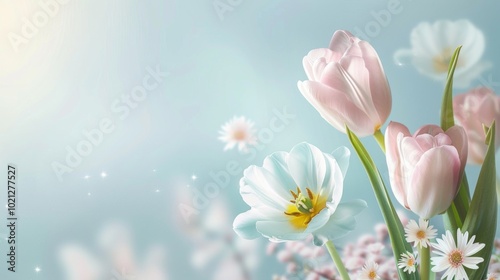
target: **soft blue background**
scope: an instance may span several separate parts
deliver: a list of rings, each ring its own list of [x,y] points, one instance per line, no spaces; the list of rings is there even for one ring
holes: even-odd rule
[[[372,13],[386,8],[388,1],[363,1],[245,0],[219,18],[211,0],[199,1],[174,0],[154,1],[69,1],[37,36],[15,53],[8,43],[7,32],[19,32],[23,17],[31,17],[32,12],[17,8],[22,3],[38,8],[29,1],[0,0],[3,7],[0,13],[2,56],[11,63],[0,63],[0,151],[2,164],[15,163],[19,169],[19,186],[18,271],[14,276],[6,271],[4,261],[0,262],[0,279],[63,279],[56,254],[58,246],[68,241],[75,241],[92,248],[96,234],[103,225],[115,220],[129,225],[135,237],[139,253],[152,244],[160,244],[167,252],[166,266],[170,279],[209,279],[210,269],[194,270],[189,263],[193,248],[178,210],[178,192],[188,184],[199,189],[211,181],[210,172],[224,169],[227,161],[236,160],[242,167],[261,163],[264,157],[274,151],[289,150],[297,143],[307,141],[328,152],[341,145],[350,146],[345,136],[328,125],[298,91],[296,83],[306,77],[302,67],[302,57],[311,49],[327,46],[334,30],[362,28],[373,19]],[[402,10],[370,41],[378,52],[391,85],[393,96],[393,109],[389,119],[405,123],[413,130],[426,123],[438,123],[442,85],[418,74],[413,67],[398,67],[391,57],[397,49],[409,47],[409,32],[420,21],[468,19],[486,33],[487,45],[484,57],[495,65],[485,76],[500,81],[499,64],[498,13],[500,6],[496,1],[420,1],[400,0]],[[236,151],[222,152],[223,144],[217,139],[219,127],[234,115],[244,115],[255,121],[257,128],[267,127],[274,108],[280,110],[285,106],[297,117],[250,161]],[[58,181],[50,165],[55,161],[63,162],[68,144],[71,148],[84,139],[80,131],[96,128],[103,117],[112,117],[116,126],[75,170]],[[359,227],[350,238],[372,230],[374,224],[382,219],[364,172],[357,158],[353,156],[343,192],[345,199],[361,198],[367,200],[371,208],[360,215]],[[171,75],[122,121],[110,112],[112,102],[142,82],[147,67],[158,66]],[[231,203],[230,219],[248,208],[238,195],[238,177],[232,177],[230,185],[219,194]],[[262,264],[254,275],[256,279],[270,279],[272,274],[283,272],[283,267],[265,254],[262,247]],[[384,156],[371,138],[363,140],[387,179]],[[479,168],[469,168],[470,183],[475,181]],[[4,255],[7,244],[0,240],[0,254]],[[0,193],[0,206],[6,200],[4,187]],[[5,211],[1,211],[0,221],[5,221]],[[39,274],[33,270],[36,266],[43,268]],[[1,226],[0,234],[6,234],[6,228]],[[194,181],[190,178],[194,173],[199,178]],[[101,171],[109,175],[105,178],[100,177]]]

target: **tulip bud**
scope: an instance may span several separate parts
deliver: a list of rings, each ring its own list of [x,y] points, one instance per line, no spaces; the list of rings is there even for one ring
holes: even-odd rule
[[[347,31],[339,30],[334,33],[329,48],[311,50],[303,60],[303,65],[309,80],[298,82],[298,88],[306,99],[310,102],[326,121],[341,132],[346,133],[345,128],[346,124],[359,137],[373,135],[383,125],[391,111],[392,99],[389,85],[377,53],[370,44],[355,37]]]
[[[490,127],[493,121],[500,124],[500,97],[496,95],[491,89],[484,87],[479,87],[465,93],[455,96],[453,100],[454,114],[457,124],[461,125],[465,130],[467,134],[468,146],[468,157],[469,163],[482,164],[487,150],[485,128]],[[497,149],[500,145],[500,129],[496,131],[495,140],[495,146]]]
[[[426,125],[421,128],[412,136],[407,127],[399,123],[391,122],[386,130],[385,141],[387,152],[386,157],[392,189],[399,203],[425,219],[429,219],[434,216],[447,210],[457,193],[467,158],[467,142],[465,130],[459,126],[453,126],[445,132],[439,127],[434,125]]]

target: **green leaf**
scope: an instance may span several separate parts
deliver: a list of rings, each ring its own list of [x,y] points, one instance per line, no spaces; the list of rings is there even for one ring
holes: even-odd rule
[[[469,188],[466,176],[464,171],[464,174],[460,184],[459,190],[452,204],[448,209],[443,217],[446,228],[455,233],[456,229],[462,227],[464,221],[469,208],[471,198],[470,197]],[[461,48],[460,45],[455,51],[450,61],[446,85],[443,96],[441,112],[441,126],[444,131],[455,125],[454,118],[452,94],[453,82],[453,77],[458,60]]]
[[[483,279],[486,274],[493,248],[496,230],[497,216],[496,176],[495,155],[495,122],[493,122],[487,134],[488,146],[487,152],[480,172],[469,210],[466,217],[462,231],[468,231],[471,236],[476,235],[476,242],[484,243],[485,247],[475,255],[484,259],[482,263],[478,264],[479,268],[477,270],[469,271],[469,279]]]
[[[460,45],[455,51],[451,58],[448,73],[446,84],[443,97],[441,111],[441,126],[443,130],[446,130],[454,125],[454,121],[453,106],[452,97],[453,77],[454,73],[458,60],[461,48]]]
[[[376,166],[371,157],[357,136],[346,126],[346,131],[350,141],[362,163],[366,171],[373,188],[377,200],[388,228],[388,231],[393,249],[395,260],[398,264],[398,259],[402,253],[409,252],[413,252],[412,248],[405,239],[404,230],[403,226],[397,214],[388,194],[384,183]],[[402,269],[398,269],[399,279],[404,280],[415,280],[420,279],[417,272],[412,274],[404,273]]]

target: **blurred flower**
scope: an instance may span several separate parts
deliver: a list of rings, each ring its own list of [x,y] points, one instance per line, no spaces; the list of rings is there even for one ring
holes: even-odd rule
[[[473,235],[469,241],[468,236],[468,232],[461,233],[460,229],[457,229],[457,240],[456,244],[451,232],[447,230],[446,235],[442,235],[442,239],[436,238],[437,244],[433,242],[432,247],[437,250],[436,252],[439,256],[430,258],[433,266],[432,271],[437,272],[446,271],[441,279],[448,277],[447,279],[452,279],[453,277],[456,279],[469,279],[465,271],[464,267],[471,269],[476,269],[478,268],[477,264],[482,262],[485,260],[480,257],[470,257],[485,247],[485,244],[481,243],[474,243],[475,237]]]
[[[244,176],[240,181],[240,193],[243,199],[252,209],[237,216],[234,222],[233,227],[237,234],[244,238],[253,239],[261,235],[273,241],[298,240],[303,239],[313,233],[315,245],[321,245],[329,239],[337,238],[354,229],[356,223],[354,216],[366,207],[366,202],[359,200],[347,203],[339,203],[342,196],[344,176],[347,170],[350,153],[348,149],[344,147],[338,148],[332,155],[323,153],[316,147],[307,143],[301,143],[292,148],[290,153],[278,152],[266,157],[262,167],[253,165],[244,170]]]
[[[65,272],[65,279],[70,280],[95,280],[102,279],[101,277],[103,274],[103,269],[97,260],[88,250],[83,247],[79,245],[73,244],[68,244],[63,246],[59,252],[60,260]]]
[[[298,87],[303,96],[309,101],[327,122],[340,131],[345,133],[345,125],[360,137],[374,134],[386,120],[391,111],[392,99],[389,85],[377,53],[368,42],[360,40],[347,31],[339,30],[334,33],[329,48],[313,49],[303,60],[303,66],[309,80],[298,82]]]
[[[401,257],[399,261],[398,266],[400,269],[403,268],[403,272],[407,272],[410,274],[414,273],[416,269],[416,262],[415,257],[412,252],[401,253]]]
[[[130,279],[167,280],[167,278],[164,268],[164,257],[163,250],[159,247],[152,247],[143,262],[137,262],[135,257],[129,230],[121,224],[110,224],[103,229],[99,235],[99,249],[105,254],[101,256],[97,256],[81,246],[73,244],[64,245],[59,252],[61,262],[67,275],[64,279],[73,280],[96,280],[123,277],[131,277]],[[110,266],[106,270],[102,264],[106,264]]]
[[[469,91],[469,92],[457,95],[453,99],[453,107],[455,118],[458,124],[462,126],[467,133],[468,145],[468,161],[471,163],[482,164],[487,150],[486,137],[483,125],[489,127],[493,121],[500,124],[500,97],[495,94],[491,89],[484,87],[479,87]],[[496,131],[495,140],[495,147],[498,148],[500,144],[500,129]]]
[[[386,157],[390,179],[392,189],[399,203],[425,219],[429,219],[434,216],[445,211],[450,205],[458,191],[459,184],[465,167],[467,156],[467,145],[466,134],[463,128],[459,126],[453,126],[445,132],[439,127],[434,125],[426,125],[421,128],[412,136],[405,125],[395,122],[391,122],[386,129],[385,142],[387,153]]]
[[[423,22],[417,25],[412,31],[410,37],[411,45],[411,49],[402,49],[395,52],[394,57],[397,64],[404,64],[406,59],[411,59],[412,63],[420,73],[429,77],[435,80],[445,81],[447,77],[447,72],[452,55],[457,47],[462,46],[459,59],[454,76],[453,84],[458,87],[468,87],[472,81],[480,76],[483,72],[491,67],[491,63],[482,61],[481,60],[485,47],[485,39],[482,31],[475,26],[468,20],[449,21],[447,20],[439,20],[432,24],[428,22]]]
[[[498,276],[500,276],[500,241],[499,239],[495,239],[494,243],[493,252],[490,259],[488,270],[488,272],[494,274],[499,278]]]
[[[209,266],[213,271],[212,279],[220,279],[251,280],[251,271],[255,270],[259,262],[258,249],[260,248],[258,240],[247,240],[240,238],[234,234],[230,225],[229,209],[225,201],[220,199],[211,203],[210,208],[206,209],[197,224],[191,225],[197,229],[190,232],[194,233],[190,236],[195,249],[192,254],[191,261],[195,269],[202,269]]]
[[[500,276],[495,273],[488,273],[486,280],[496,280],[500,279]]]
[[[275,277],[284,277],[279,279],[340,279],[325,248],[316,246],[311,244],[312,236],[310,236],[304,240],[279,243],[269,242],[270,251],[277,257],[278,261],[282,262],[287,266],[286,275]],[[377,224],[375,227],[375,234],[365,234],[359,237],[356,242],[351,242],[344,245],[342,252],[342,258],[352,280],[358,278],[365,264],[369,262],[374,262],[378,264],[377,274],[381,279],[390,280],[399,280],[398,271],[391,247],[390,239],[384,234],[379,234],[380,231],[387,232],[387,224]],[[402,214],[398,215],[403,222],[408,219]],[[287,258],[281,258],[284,254]]]
[[[414,242],[414,247],[422,247],[427,248],[428,244],[430,247],[430,240],[436,237],[437,231],[436,229],[433,229],[433,225],[429,226],[428,221],[421,218],[419,220],[419,224],[417,224],[415,220],[410,220],[410,222],[406,225],[405,230],[406,241],[410,243]]]
[[[269,245],[275,249],[275,254],[279,262],[286,264],[286,269],[287,275],[280,276],[276,275],[277,279],[304,279],[335,279],[336,272],[334,270],[329,256],[324,247],[315,246],[311,244],[312,236],[308,236],[305,240],[295,241],[291,241],[283,243],[278,243],[270,242]]]
[[[379,268],[378,264],[372,261],[366,263],[361,272],[359,278],[361,280],[368,280],[381,279],[379,275],[378,274],[378,268]]]
[[[219,139],[226,143],[224,151],[231,149],[233,149],[235,145],[238,145],[238,149],[242,152],[247,152],[248,146],[257,144],[257,139],[255,135],[254,123],[243,116],[239,117],[234,116],[231,120],[227,122],[221,127]]]

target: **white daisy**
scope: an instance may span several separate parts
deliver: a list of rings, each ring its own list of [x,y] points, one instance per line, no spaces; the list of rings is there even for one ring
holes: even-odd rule
[[[487,276],[486,280],[496,280],[500,279],[500,276],[498,274],[494,273],[489,273]]]
[[[359,277],[360,280],[368,280],[381,279],[379,275],[378,274],[378,268],[379,268],[378,264],[372,261],[369,261],[364,265]]]
[[[468,236],[468,232],[461,233],[460,229],[457,229],[457,242],[456,244],[451,232],[446,230],[446,235],[442,235],[442,239],[436,239],[437,243],[431,243],[432,247],[437,250],[436,252],[439,256],[430,258],[433,266],[432,271],[439,272],[446,270],[441,279],[447,278],[447,280],[455,278],[456,279],[462,279],[469,280],[464,268],[465,267],[469,269],[478,269],[477,264],[482,262],[485,260],[480,257],[470,257],[486,246],[482,243],[474,243],[475,237],[473,235],[469,241]]]
[[[406,225],[405,230],[406,241],[410,243],[414,242],[414,246],[418,248],[418,247],[423,246],[425,249],[430,244],[430,240],[436,237],[437,230],[433,229],[433,225],[429,226],[428,221],[421,218],[420,217],[418,226],[415,220],[410,220],[410,222]]]
[[[404,272],[408,272],[410,274],[415,272],[416,268],[416,259],[414,254],[410,252],[406,252],[401,254],[401,257],[398,263],[398,268],[404,268],[403,270]]]
[[[491,62],[486,62],[481,60],[485,47],[485,38],[483,32],[468,20],[460,20],[454,21],[444,20],[440,20],[433,23],[426,22],[422,22],[413,29],[410,36],[411,45],[411,49],[400,49],[394,55],[395,62],[403,66],[408,59],[420,73],[435,80],[445,81],[447,77],[447,73],[449,64],[454,51],[458,46],[462,46],[460,56],[455,73],[454,85],[463,88],[468,87],[473,80],[479,77],[483,72],[491,67]]]
[[[246,152],[249,145],[257,145],[257,139],[255,135],[254,123],[243,116],[239,117],[234,116],[231,120],[227,122],[221,127],[219,139],[224,142],[226,142],[226,146],[224,147],[224,151],[231,149],[237,144],[239,151]]]

